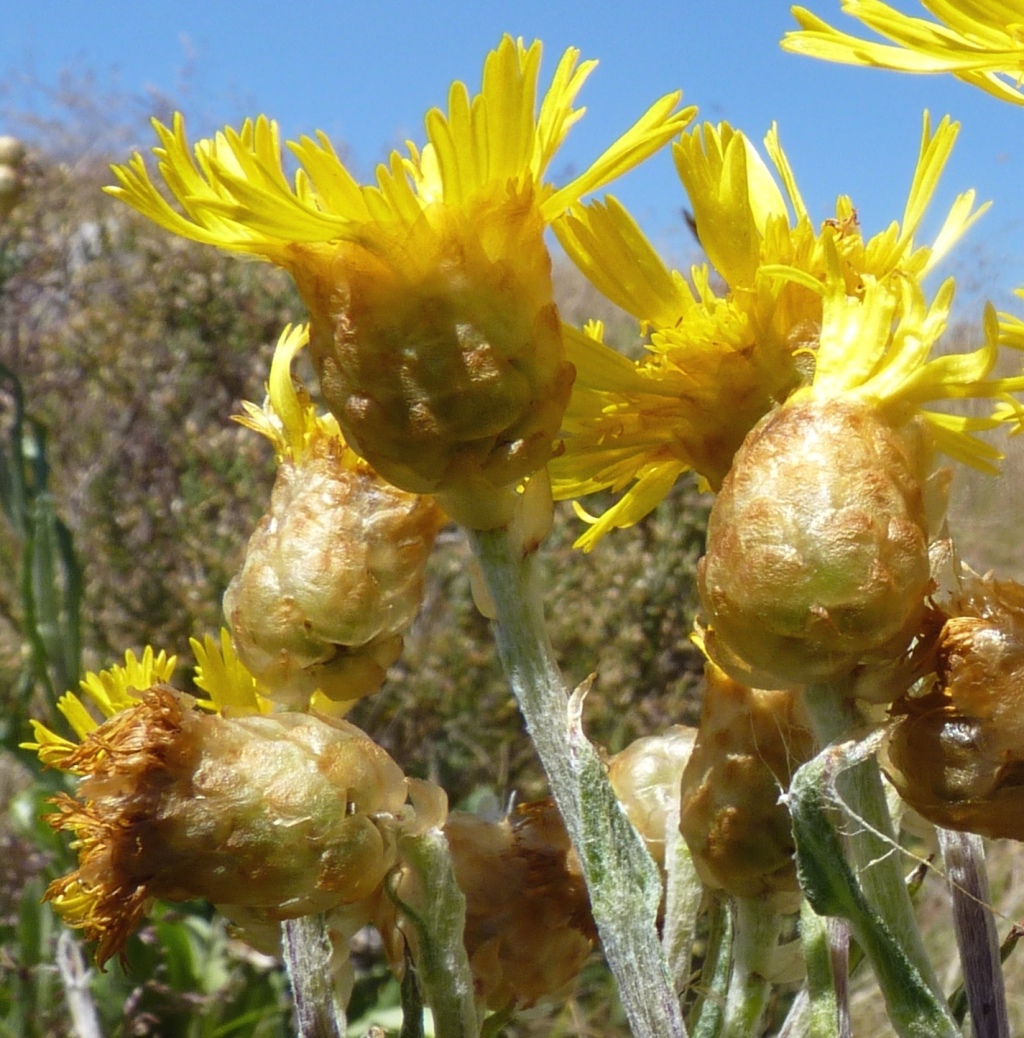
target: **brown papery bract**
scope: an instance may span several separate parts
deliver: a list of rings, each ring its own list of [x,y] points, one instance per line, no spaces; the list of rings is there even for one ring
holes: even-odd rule
[[[696,742],[682,778],[682,804],[680,829],[690,849],[697,873],[708,886],[744,898],[791,894],[799,889],[793,857],[794,847],[789,811],[780,799],[796,769],[814,754],[813,738],[805,722],[800,696],[792,691],[751,689],[734,681],[709,660],[705,670],[705,698]]]
[[[936,646],[936,674],[932,688],[924,695],[903,697],[892,708],[899,717],[886,742],[883,765],[901,796],[928,820],[942,827],[977,833],[986,837],[1024,840],[1024,587],[1013,581],[1000,581],[966,575]]]

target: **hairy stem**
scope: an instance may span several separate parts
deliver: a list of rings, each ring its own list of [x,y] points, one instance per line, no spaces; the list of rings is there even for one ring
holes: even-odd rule
[[[662,891],[660,873],[615,797],[597,753],[583,733],[580,718],[582,697],[569,697],[546,635],[541,599],[535,581],[532,555],[525,558],[514,548],[505,529],[470,532],[470,539],[496,612],[496,638],[502,662],[548,778],[552,792],[582,866],[605,955],[618,984],[621,1000],[635,1038],[682,1038],[686,1031],[655,926]]]
[[[465,920],[465,899],[457,884],[446,838],[438,828],[421,835],[400,837],[400,846],[403,859],[419,878],[422,896],[415,905],[396,899],[403,914],[417,932],[416,965],[420,990],[433,1015],[436,1038],[477,1038],[480,1028],[475,1005],[471,971],[463,940]]]
[[[335,999],[330,968],[332,949],[325,917],[320,914],[284,921],[282,928],[282,951],[292,989],[298,1038],[342,1038],[346,1032],[345,1010]]]
[[[760,1033],[760,1022],[771,992],[771,984],[767,977],[771,962],[777,953],[777,944],[782,922],[781,917],[766,898],[737,898],[732,902],[735,919],[733,943],[733,971],[726,998],[723,1038],[747,1038]]]
[[[894,933],[900,936],[905,953],[937,997],[944,1000],[944,994],[925,948],[904,877],[897,839],[888,807],[876,756],[872,753],[843,771],[835,784],[850,824],[848,843],[855,872],[866,899]],[[821,746],[851,737],[864,722],[844,688],[823,685],[807,687],[804,697],[815,733]]]

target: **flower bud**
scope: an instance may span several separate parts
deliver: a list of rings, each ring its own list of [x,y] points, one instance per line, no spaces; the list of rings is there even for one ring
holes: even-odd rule
[[[327,450],[295,463],[284,463],[279,468],[269,508],[249,542],[244,563],[225,594],[223,607],[241,659],[277,700],[302,708],[316,688],[333,700],[351,700],[378,690],[402,646],[402,633],[413,620],[420,604],[425,563],[443,517],[432,501],[388,487],[372,473],[347,466],[335,451]]]
[[[884,757],[884,769],[902,797],[925,818],[941,827],[972,832],[991,838],[1024,839],[1024,788],[1019,781],[1024,758],[1024,587],[1015,582],[971,577],[942,629],[936,649],[936,674],[932,688],[924,695],[903,697],[892,708],[901,718],[888,736]]]
[[[120,951],[152,897],[175,901],[197,898],[266,911],[280,920],[360,901],[373,894],[396,861],[396,831],[405,824],[416,825],[415,809],[407,805],[408,785],[398,765],[360,730],[344,722],[306,714],[257,715],[230,719],[197,711],[192,698],[161,684],[141,693],[141,700],[94,730],[63,760],[60,767],[81,775],[77,800],[63,793],[54,800],[58,810],[50,825],[74,833],[80,868],[50,885],[47,896],[70,925],[84,928],[88,939],[99,941],[97,960],[101,964]]]
[[[433,499],[402,491],[388,484],[345,443],[331,417],[320,417],[290,379],[292,355],[306,342],[305,329],[288,329],[282,335],[272,367],[268,399],[262,410],[249,404],[242,422],[267,436],[275,445],[279,464],[269,510],[250,539],[242,567],[231,582],[224,597],[224,610],[240,659],[277,701],[302,710],[318,688],[330,701],[349,701],[377,691],[402,648],[402,633],[412,622],[420,605],[425,566],[437,532],[446,519]]]
[[[732,896],[748,898],[792,893],[798,889],[793,855],[795,851],[788,809],[779,801],[797,767],[813,755],[813,737],[803,721],[801,699],[792,691],[752,689],[737,683],[710,661],[705,666],[703,707],[696,741],[682,777],[682,803],[680,829],[690,849],[698,875],[711,889],[723,889]]]
[[[929,449],[916,420],[895,428],[872,408],[847,399],[793,401],[765,417],[744,441],[711,511],[707,537],[707,552],[699,567],[699,589],[709,628],[705,642],[711,656],[735,677],[749,684],[775,688],[835,680],[864,665],[883,665],[900,656],[916,631],[929,587]]]
[[[458,884],[466,899],[465,941],[478,1001],[493,1011],[513,1004],[524,1009],[542,1000],[563,998],[591,951],[597,936],[580,867],[559,814],[551,798],[518,807],[508,818],[496,823],[462,812],[451,813],[444,827]],[[400,955],[396,924],[416,954],[417,933],[386,905],[378,921],[393,959]],[[420,889],[415,873],[405,868],[396,887],[397,899],[414,906],[429,893]]]
[[[609,764],[608,777],[614,792],[630,821],[642,837],[650,854],[660,866],[664,865],[666,834],[672,810],[679,811],[681,778],[694,746],[697,730],[688,726],[676,725],[657,735],[639,738],[613,757]]]

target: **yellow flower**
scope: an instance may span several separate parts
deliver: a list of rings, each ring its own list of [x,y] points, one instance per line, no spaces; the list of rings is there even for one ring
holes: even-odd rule
[[[636,165],[681,131],[693,110],[677,111],[678,93],[661,99],[583,173],[559,189],[545,180],[546,171],[568,131],[582,114],[572,103],[594,63],[578,65],[578,51],[567,50],[537,111],[540,43],[527,46],[506,36],[485,62],[482,92],[473,98],[459,81],[450,90],[448,115],[434,109],[425,117],[428,142],[421,150],[412,144],[377,170],[377,185],[359,186],[322,134],[289,145],[301,166],[292,186],[283,172],[276,126],[264,117],[189,148],[180,115],[169,128],[156,124],[162,147],[155,149],[161,176],[185,212],[179,214],[160,195],[139,155],[115,171],[121,185],[108,190],[173,232],[221,247],[264,257],[290,270],[311,312],[310,346],[324,396],[349,443],[385,478],[407,491],[439,494],[449,515],[476,528],[507,523],[517,484],[547,463],[571,386],[573,371],[565,359],[543,233],[583,196]]]
[[[692,469],[712,490],[720,486],[743,439],[760,418],[808,380],[813,370],[823,316],[821,287],[831,275],[829,257],[834,254],[844,293],[860,299],[867,285],[927,274],[986,207],[975,208],[972,190],[958,196],[933,246],[915,245],[914,237],[956,137],[958,126],[945,118],[933,134],[926,114],[918,161],[903,218],[869,239],[863,237],[850,199],[839,197],[834,218],[813,226],[774,127],[764,141],[778,178],[744,136],[727,125],[702,127],[684,136],[674,149],[677,167],[693,207],[698,237],[728,290],[723,297],[714,291],[707,266],[691,270],[692,288],[678,271],[667,269],[625,210],[613,200],[576,209],[555,227],[568,254],[609,298],[636,317],[650,338],[646,354],[634,364],[600,343],[598,334],[566,331],[569,358],[578,371],[564,423],[565,452],[550,465],[557,498],[574,498],[601,490],[628,491],[596,521],[576,544],[588,550],[610,529],[632,525],[653,509],[680,475]],[[778,277],[780,268],[801,272],[799,277]]]
[[[928,548],[943,519],[948,473],[933,473],[935,449],[982,470],[993,471],[1000,452],[974,435],[1005,420],[1001,412],[967,418],[925,408],[927,401],[996,398],[1024,389],[1024,377],[990,378],[998,353],[998,322],[991,307],[985,314],[986,345],[971,353],[931,356],[947,322],[953,295],[953,280],[946,281],[929,306],[917,280],[909,275],[878,282],[865,278],[861,297],[848,294],[836,249],[829,256],[831,273],[823,286],[807,273],[777,268],[779,276],[792,277],[823,293],[822,321],[813,380],[760,422],[746,438],[714,504],[709,521],[706,553],[698,573],[710,655],[737,680],[770,689],[859,675],[861,697],[889,701],[901,691],[889,669],[899,659],[919,628],[931,584]]]
[[[1024,104],[1024,94],[1020,86],[1024,68],[1024,4],[1017,0],[922,0],[922,4],[939,22],[911,17],[878,0],[845,0],[842,10],[896,45],[888,45],[865,40],[838,31],[802,7],[791,9],[802,30],[787,33],[781,44],[786,50],[832,61],[916,73],[949,73],[1010,103]]]
[[[85,677],[80,687],[105,720],[97,721],[74,694],[66,694],[59,705],[79,739],[62,739],[35,721],[36,742],[23,744],[45,763],[80,777],[76,797],[61,793],[51,801],[58,810],[47,818],[54,830],[71,832],[79,867],[51,884],[45,895],[65,922],[98,943],[96,957],[100,965],[119,952],[154,898],[176,901],[200,898],[254,912],[269,922],[348,905],[376,896],[384,876],[396,861],[398,833],[442,823],[446,806],[442,790],[406,778],[393,760],[361,731],[341,720],[306,713],[268,713],[271,703],[235,656],[226,630],[217,641],[192,642],[198,661],[195,681],[211,698],[201,702],[167,685],[175,661],[148,648],[140,661],[129,651],[125,665]]]

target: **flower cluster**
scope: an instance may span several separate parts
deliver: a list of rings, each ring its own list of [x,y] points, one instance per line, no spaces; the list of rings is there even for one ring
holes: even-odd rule
[[[392,155],[372,185],[358,185],[323,134],[288,144],[300,168],[288,182],[276,126],[264,116],[190,147],[179,115],[169,127],[156,122],[158,176],[136,154],[109,191],[176,234],[273,262],[291,273],[309,310],[309,323],[282,331],[261,405],[246,404],[239,421],[271,442],[278,466],[271,501],[223,598],[226,625],[218,641],[195,642],[197,698],[170,686],[175,660],[151,651],[83,681],[83,697],[68,692],[58,703],[78,742],[37,723],[32,748],[44,763],[78,776],[77,794],[57,797],[53,826],[72,835],[80,867],[51,886],[48,896],[64,919],[97,942],[100,963],[119,953],[152,899],[211,899],[258,945],[273,950],[281,921],[321,912],[340,936],[372,920],[390,934],[397,964],[420,939],[414,926],[388,922],[389,897],[419,876],[401,854],[405,842],[442,829],[447,811],[443,791],[407,777],[379,745],[340,718],[354,700],[379,690],[420,605],[426,562],[438,531],[451,518],[474,530],[510,525],[527,552],[551,522],[546,474],[575,375],[554,301],[546,233],[571,207],[678,136],[693,116],[674,93],[657,102],[582,173],[563,186],[549,182],[546,171],[570,128],[583,114],[574,101],[594,64],[567,50],[543,95],[538,86],[541,46],[505,38],[486,59],[480,94],[454,83],[447,110],[427,113],[425,145]],[[549,802],[494,824],[455,819],[446,829],[456,875],[467,900],[466,942],[480,998],[485,1005],[531,1004],[571,982],[595,942],[586,889],[557,811]],[[327,412],[318,408],[291,368],[307,345]],[[479,875],[493,872],[511,881],[484,889]]]
[[[545,179],[554,155],[582,111],[572,106],[592,66],[567,50],[537,107],[540,47],[506,37],[486,61],[479,95],[455,83],[447,110],[427,113],[425,145],[394,153],[371,185],[358,185],[323,134],[288,144],[300,168],[287,179],[276,126],[263,116],[189,147],[181,118],[157,127],[157,177],[136,154],[109,191],[174,233],[276,263],[294,276],[310,322],[282,332],[261,407],[249,403],[239,421],[271,441],[279,467],[269,506],[225,595],[222,638],[194,644],[200,700],[170,686],[175,660],[152,652],[86,679],[58,703],[78,742],[37,723],[31,747],[44,763],[78,776],[77,796],[58,796],[52,826],[72,834],[80,866],[47,891],[62,917],[97,942],[100,963],[117,954],[152,899],[208,898],[261,941],[284,920],[325,912],[342,934],[373,920],[397,969],[434,953],[419,921],[434,894],[404,846],[441,832],[465,908],[463,940],[478,1003],[494,1011],[529,1005],[567,989],[592,949],[607,905],[587,893],[597,869],[574,820],[546,800],[493,822],[452,813],[440,788],[411,778],[370,737],[340,718],[352,701],[380,690],[417,612],[434,537],[450,518],[480,536],[501,530],[517,564],[542,540],[553,496],[574,500],[604,490],[622,495],[600,518],[587,515],[581,548],[646,516],[686,472],[715,494],[699,576],[701,645],[708,655],[700,726],[645,739],[608,764],[609,783],[636,830],[644,867],[675,868],[665,848],[682,834],[701,882],[724,897],[781,912],[799,891],[791,820],[780,794],[819,747],[804,688],[894,705],[886,765],[902,795],[937,823],[1019,838],[1020,826],[1001,822],[1022,754],[1015,724],[1023,606],[1020,588],[959,573],[960,589],[940,605],[936,569],[950,478],[938,455],[995,473],[1000,453],[980,432],[1022,429],[1024,374],[995,374],[1003,347],[1024,347],[1024,325],[986,309],[981,346],[961,353],[940,350],[955,294],[952,278],[928,296],[923,281],[984,210],[969,190],[957,197],[932,245],[915,240],[958,131],[955,122],[925,120],[903,220],[868,238],[846,196],[827,220],[811,219],[774,125],[764,140],[768,160],[730,125],[687,127],[694,113],[663,97],[581,175],[559,188]],[[685,275],[666,266],[621,203],[582,199],[669,142],[708,262]],[[998,42],[965,16],[932,37],[882,3],[848,3],[870,25],[1004,97],[1010,58],[983,58]],[[571,329],[558,317],[546,237],[549,228],[592,284],[638,320],[647,348],[633,361],[604,344],[600,324]],[[801,11],[805,32],[789,45],[861,62],[890,60],[890,49],[857,46]],[[307,344],[327,414],[292,374],[293,359]],[[478,599],[506,623],[508,588],[493,579]],[[532,674],[547,647],[524,649],[506,629],[506,655],[524,651]],[[975,400],[971,417],[950,413],[947,403]],[[949,57],[974,46],[974,65]]]

